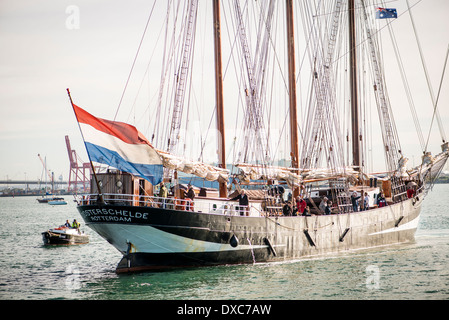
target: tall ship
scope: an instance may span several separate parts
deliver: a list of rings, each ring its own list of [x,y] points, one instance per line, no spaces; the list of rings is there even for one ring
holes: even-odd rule
[[[418,134],[422,155],[418,164],[408,168],[393,116],[393,104],[388,96],[380,33],[386,28],[393,32],[392,23],[404,17],[392,8],[379,8],[377,2],[360,0],[308,1],[212,1],[185,0],[165,2],[162,16],[153,6],[134,63],[143,55],[143,44],[150,29],[158,38],[151,43],[162,50],[160,55],[151,50],[151,59],[141,79],[157,89],[151,102],[141,102],[143,84],[138,87],[131,114],[137,124],[144,118],[149,118],[148,139],[132,124],[97,117],[76,105],[69,90],[68,94],[91,162],[106,165],[106,170],[92,175],[91,194],[77,197],[78,210],[87,225],[123,254],[115,270],[119,273],[172,268],[287,261],[307,257],[414,241],[423,202],[428,191],[442,170],[449,156],[449,147],[442,133],[442,151],[433,157],[424,134]],[[438,96],[426,108],[438,120]],[[373,159],[382,157],[383,170],[374,170]],[[140,113],[136,112],[139,102],[147,107]],[[153,27],[152,20],[163,23],[163,27]],[[405,7],[404,14],[412,16],[411,7]],[[133,62],[129,80],[136,73]],[[206,119],[201,122],[194,119],[194,114]],[[120,103],[115,113],[124,112]],[[210,63],[205,67],[197,67],[201,62]],[[409,100],[413,115],[417,111]]]

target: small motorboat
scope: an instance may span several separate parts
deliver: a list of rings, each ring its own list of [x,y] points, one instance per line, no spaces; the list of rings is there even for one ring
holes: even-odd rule
[[[40,198],[35,199],[40,203],[48,203],[54,201],[64,201],[64,198],[60,197],[44,197]]]
[[[51,205],[67,205],[67,202],[66,201],[62,199],[63,200],[56,200],[48,201],[48,204]]]
[[[79,228],[72,228],[61,226],[62,227],[53,228],[46,231],[42,233],[43,240],[45,245],[72,245],[85,244],[89,242],[89,235],[85,234],[84,232],[79,230]]]

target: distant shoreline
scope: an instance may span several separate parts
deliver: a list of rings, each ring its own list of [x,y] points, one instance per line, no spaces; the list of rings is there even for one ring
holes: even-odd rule
[[[43,197],[43,195],[42,194],[32,193],[27,194],[21,193],[20,190],[17,194],[11,193],[4,194],[0,194],[0,197],[29,197],[31,196],[39,198]],[[433,183],[438,184],[449,184],[449,176],[442,176],[444,177],[440,177]],[[76,195],[73,193],[57,193],[59,194],[54,194],[54,196],[71,196]],[[78,195],[82,194],[83,193],[78,193]]]
[[[0,194],[0,197],[32,197],[40,198],[44,197],[40,194],[22,194],[18,193],[20,194]],[[51,196],[55,196],[60,197],[68,196],[72,196],[75,194],[71,193],[64,193],[62,194],[55,194]]]

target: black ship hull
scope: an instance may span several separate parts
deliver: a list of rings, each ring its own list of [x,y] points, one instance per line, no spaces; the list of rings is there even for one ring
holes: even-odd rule
[[[371,209],[366,211],[343,214],[300,216],[261,216],[257,217],[184,211],[141,206],[115,205],[109,204],[79,205],[78,209],[86,224],[120,251],[124,255],[117,267],[117,272],[129,272],[159,269],[253,263],[294,260],[304,257],[413,241],[423,200],[417,197],[387,207]]]

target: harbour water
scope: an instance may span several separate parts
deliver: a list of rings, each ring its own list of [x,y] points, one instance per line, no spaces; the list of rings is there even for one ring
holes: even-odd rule
[[[41,232],[64,223],[68,219],[82,220],[71,197],[66,196],[67,206],[54,206],[38,203],[35,197],[0,198],[0,299],[25,300],[68,299],[94,300],[129,299],[164,300],[190,299],[261,300],[319,299],[378,300],[389,299],[412,300],[418,299],[433,300],[449,300],[449,183],[434,186],[424,203],[415,243],[338,254],[283,263],[276,263],[184,269],[160,272],[148,272],[128,275],[115,273],[115,268],[122,255],[85,225],[81,228],[91,235],[91,241],[87,245],[47,247],[43,245]]]

